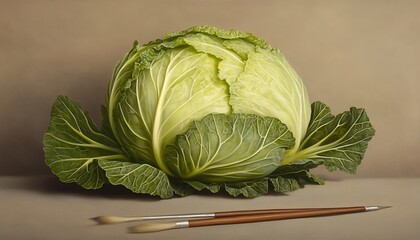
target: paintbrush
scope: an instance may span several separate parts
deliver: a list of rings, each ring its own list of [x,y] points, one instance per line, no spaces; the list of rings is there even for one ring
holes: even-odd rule
[[[274,213],[262,213],[256,214],[219,217],[215,217],[208,219],[197,219],[174,222],[163,222],[143,224],[128,228],[129,233],[141,233],[162,231],[166,230],[183,228],[198,227],[217,225],[235,224],[268,221],[288,219],[313,217],[333,215],[366,212],[379,210],[390,207],[388,206],[356,206],[358,207],[329,208],[306,210],[302,211],[297,209],[290,211]]]
[[[116,224],[120,223],[136,221],[155,220],[183,219],[200,218],[213,218],[228,217],[248,215],[261,214],[276,213],[297,212],[317,210],[326,209],[330,208],[296,208],[294,209],[273,209],[251,210],[227,211],[223,212],[203,213],[178,214],[168,215],[146,216],[132,216],[128,217],[116,216],[99,216],[90,219],[100,224]]]

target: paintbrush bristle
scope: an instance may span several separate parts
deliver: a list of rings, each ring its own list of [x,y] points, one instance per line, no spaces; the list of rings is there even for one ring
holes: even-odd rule
[[[162,223],[151,223],[143,224],[135,226],[129,227],[128,230],[129,233],[141,233],[154,232],[167,230],[176,228],[176,222],[166,222]]]
[[[92,218],[90,219],[100,224],[115,224],[124,222],[128,221],[128,219],[124,217],[108,216],[97,216],[99,217]]]

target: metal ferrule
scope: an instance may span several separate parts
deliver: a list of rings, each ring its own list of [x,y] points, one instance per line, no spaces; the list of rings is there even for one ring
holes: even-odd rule
[[[365,211],[375,211],[379,209],[377,206],[366,206],[365,209]]]
[[[177,222],[175,226],[175,228],[188,228],[189,226],[189,222],[187,221],[180,221],[182,222]]]
[[[202,218],[214,218],[216,214],[212,213],[201,213],[199,214],[191,214],[173,215],[169,215],[151,216],[147,216],[141,218],[144,220],[156,220],[175,219],[179,219]]]

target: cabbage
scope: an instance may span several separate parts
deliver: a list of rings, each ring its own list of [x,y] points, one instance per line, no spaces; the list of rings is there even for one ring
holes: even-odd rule
[[[101,129],[97,127],[79,105],[66,97],[58,97],[52,108],[50,125],[44,137],[44,151],[47,165],[63,182],[75,182],[85,188],[99,188],[105,183],[123,185],[133,191],[168,198],[176,194],[183,196],[205,189],[215,193],[223,189],[234,196],[254,197],[267,193],[270,185],[279,193],[298,189],[302,182],[323,184],[323,180],[311,174],[308,170],[323,164],[330,170],[342,170],[353,174],[362,159],[368,143],[375,133],[364,110],[356,107],[336,116],[332,115],[329,108],[321,102],[315,102],[311,105],[305,88],[300,78],[279,51],[251,34],[233,30],[224,30],[208,26],[191,28],[181,32],[168,34],[162,38],[141,46],[135,41],[133,48],[116,66],[108,90],[106,104],[103,108],[103,121]]]

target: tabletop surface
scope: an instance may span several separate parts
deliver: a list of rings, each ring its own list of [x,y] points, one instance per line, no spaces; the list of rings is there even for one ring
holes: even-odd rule
[[[107,186],[99,190],[85,190],[76,185],[60,183],[55,177],[0,177],[0,239],[79,239],[207,239],[358,239],[414,239],[420,235],[420,211],[418,207],[420,200],[420,178],[402,179],[368,178],[364,179],[356,178],[329,181],[323,186],[310,185],[289,194],[271,194],[253,199],[233,198],[223,194],[212,195],[204,193],[181,198],[165,200],[138,194],[134,194],[116,186]],[[128,234],[126,228],[137,223],[101,226],[95,224],[90,218],[100,215],[140,216],[179,213],[206,212],[249,209],[281,208],[357,206],[358,205],[390,205],[392,208],[374,212],[335,216],[255,223],[183,229],[144,234]]]

